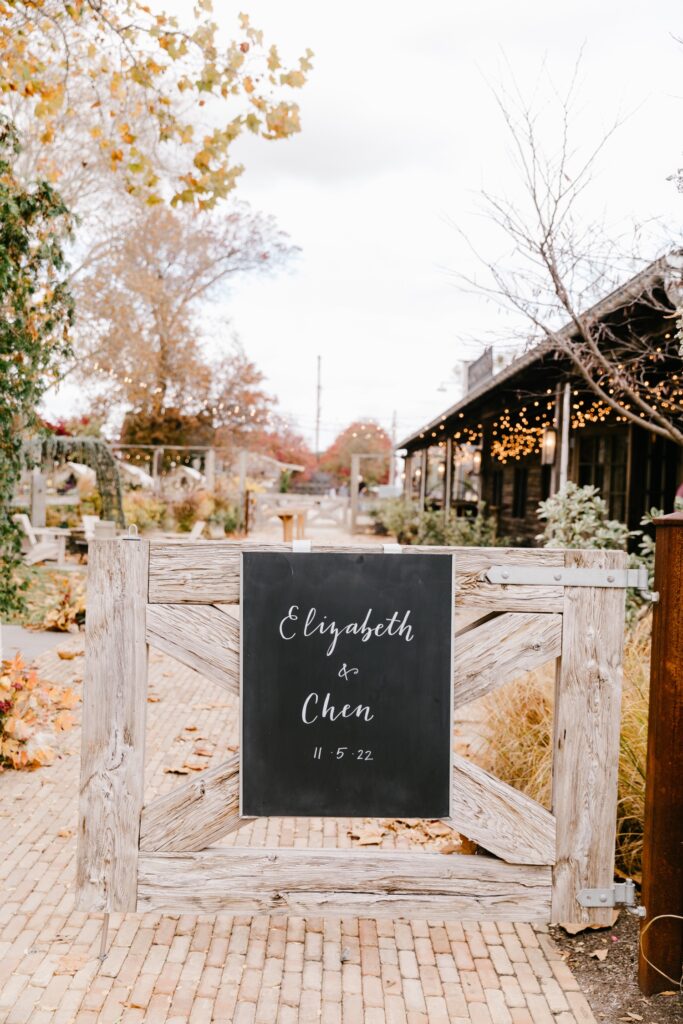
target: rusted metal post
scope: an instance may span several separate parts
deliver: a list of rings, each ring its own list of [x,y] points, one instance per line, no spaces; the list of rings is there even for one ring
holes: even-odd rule
[[[683,915],[683,513],[677,512],[655,520],[656,548],[654,590],[660,595],[653,612],[644,832],[642,900],[647,912],[641,926],[642,949],[639,960],[639,982],[641,990],[648,995],[674,987],[680,978],[683,958],[683,921],[667,916],[647,927],[659,915]]]

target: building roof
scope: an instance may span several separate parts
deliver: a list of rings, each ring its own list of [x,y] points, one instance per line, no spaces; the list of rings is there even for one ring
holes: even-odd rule
[[[584,316],[593,320],[599,320],[627,303],[636,299],[658,284],[664,287],[671,299],[673,305],[680,303],[683,297],[683,285],[680,278],[683,267],[683,250],[675,250],[660,257],[585,311]],[[553,354],[557,351],[551,340],[545,340],[532,347],[505,367],[498,373],[483,381],[450,407],[398,443],[397,450],[408,447],[423,439],[420,435],[427,435],[447,419],[469,408],[485,395],[543,359],[545,355]],[[575,325],[570,322],[562,327],[558,333],[568,340],[576,333]]]

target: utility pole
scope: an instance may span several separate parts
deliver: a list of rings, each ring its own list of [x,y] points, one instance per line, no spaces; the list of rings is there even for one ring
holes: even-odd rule
[[[321,356],[317,355],[317,374],[316,397],[316,415],[315,438],[315,446],[316,458],[319,462],[320,454],[320,429],[321,407]]]

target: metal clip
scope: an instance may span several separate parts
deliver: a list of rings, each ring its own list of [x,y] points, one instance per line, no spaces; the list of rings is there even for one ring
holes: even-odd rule
[[[644,907],[637,905],[637,896],[634,883],[631,878],[614,884],[610,887],[598,888],[588,888],[580,890],[576,898],[580,906],[587,908],[608,908],[618,906],[622,906],[635,916],[644,917],[646,912]]]

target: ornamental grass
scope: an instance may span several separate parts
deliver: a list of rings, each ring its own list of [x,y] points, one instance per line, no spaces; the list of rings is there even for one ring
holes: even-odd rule
[[[554,666],[546,665],[542,669],[529,673],[483,700],[484,710],[483,745],[476,759],[490,772],[550,809],[551,803],[554,695]],[[639,882],[642,860],[649,675],[649,654],[651,615],[646,615],[627,635],[624,654],[624,684],[621,721],[616,848],[616,865],[619,872]]]

